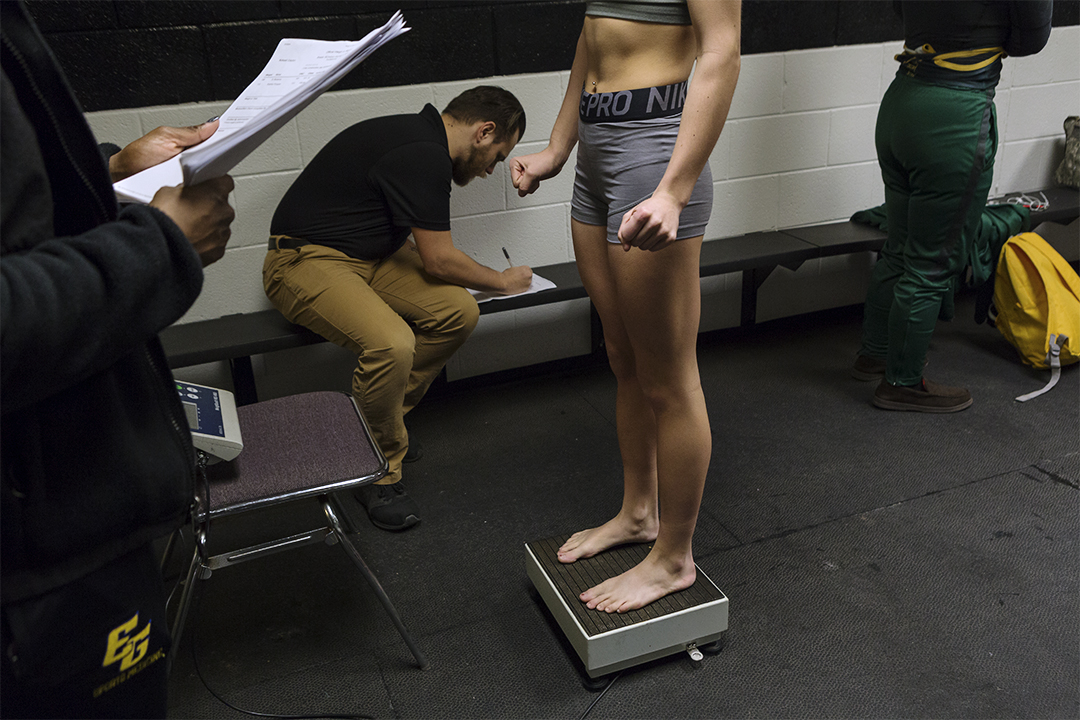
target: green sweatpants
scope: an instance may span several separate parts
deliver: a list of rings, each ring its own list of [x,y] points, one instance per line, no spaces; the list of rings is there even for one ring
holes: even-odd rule
[[[885,188],[888,237],[871,277],[865,308],[861,355],[886,359],[886,381],[895,385],[912,385],[920,382],[930,341],[945,294],[951,292],[968,258],[990,187],[997,144],[996,114],[993,102],[994,90],[954,89],[903,76],[895,78],[880,104],[876,128],[876,148]]]

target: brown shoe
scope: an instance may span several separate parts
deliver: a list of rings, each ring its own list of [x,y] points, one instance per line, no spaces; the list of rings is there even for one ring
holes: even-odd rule
[[[850,376],[856,380],[865,381],[876,381],[880,380],[884,377],[886,370],[886,361],[883,359],[875,358],[859,353],[850,371]]]
[[[948,413],[960,411],[972,405],[973,400],[969,392],[963,388],[940,385],[924,379],[919,386],[894,386],[882,380],[874,392],[873,404],[880,408],[892,410],[902,410],[935,413]]]

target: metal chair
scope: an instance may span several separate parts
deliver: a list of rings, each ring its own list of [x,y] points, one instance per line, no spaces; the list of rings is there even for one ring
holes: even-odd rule
[[[344,515],[334,494],[378,481],[387,473],[388,463],[372,438],[365,420],[350,395],[334,392],[312,392],[241,406],[237,410],[244,446],[238,458],[206,467],[207,482],[198,482],[193,522],[195,546],[172,629],[174,641],[170,664],[178,646],[198,580],[208,579],[213,571],[295,547],[316,543],[340,544],[371,586],[422,670],[430,664],[404,626],[391,601],[354,544],[342,521]],[[211,556],[208,551],[209,521],[274,505],[312,498],[318,499],[328,521],[322,528]],[[165,553],[164,566],[180,531],[170,538]]]

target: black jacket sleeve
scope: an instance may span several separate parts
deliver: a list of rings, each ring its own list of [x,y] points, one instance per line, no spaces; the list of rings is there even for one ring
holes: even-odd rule
[[[166,215],[150,207],[135,206],[124,209],[116,221],[99,226],[80,236],[47,239],[32,248],[4,255],[0,267],[0,387],[0,404],[4,414],[59,392],[113,365],[117,359],[133,351],[177,319],[193,304],[202,286],[202,268],[198,256],[178,227]]]
[[[58,393],[106,369],[143,345],[184,313],[197,297],[202,285],[201,261],[180,228],[166,214],[147,206],[129,206],[117,213],[102,159],[90,136],[71,129],[62,139],[69,152],[60,156],[73,172],[51,172],[39,144],[42,130],[32,124],[5,70],[0,89],[0,167],[0,370],[0,409],[6,414]],[[103,217],[81,199],[87,186],[112,201],[112,210]],[[82,229],[70,234],[55,230],[58,224]]]
[[[1004,46],[1006,52],[1009,56],[1018,57],[1036,54],[1044,48],[1050,36],[1052,20],[1052,0],[1010,0],[1010,31]]]

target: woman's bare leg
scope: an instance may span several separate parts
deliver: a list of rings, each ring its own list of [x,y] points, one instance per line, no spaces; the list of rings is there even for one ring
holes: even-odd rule
[[[647,542],[656,539],[659,526],[657,506],[656,431],[652,409],[634,374],[634,355],[618,309],[618,299],[609,259],[609,245],[604,227],[585,225],[572,219],[576,259],[585,286],[601,318],[609,361],[618,382],[616,398],[616,426],[623,465],[624,487],[622,506],[618,514],[603,525],[578,532],[571,536],[558,551],[558,559],[565,563],[594,555],[608,548],[629,542]]]
[[[691,586],[696,578],[691,546],[711,453],[711,434],[696,358],[696,343],[700,312],[699,262],[701,237],[678,242],[660,252],[624,251],[618,246],[608,245],[609,266],[619,315],[632,351],[634,379],[652,412],[660,526],[651,552],[639,565],[580,594],[589,607],[608,612],[619,612],[640,608],[668,594]]]

